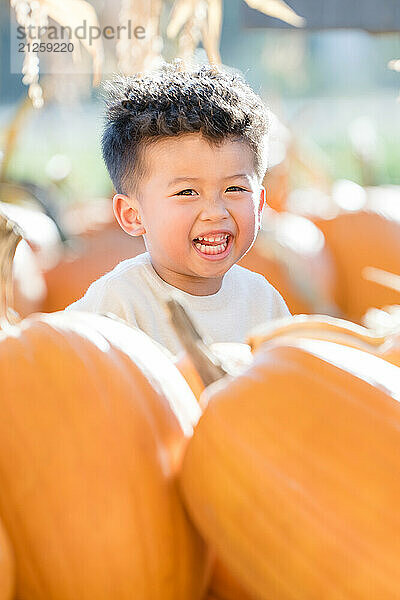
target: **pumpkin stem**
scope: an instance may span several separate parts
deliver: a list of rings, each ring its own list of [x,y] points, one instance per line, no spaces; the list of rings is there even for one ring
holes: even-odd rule
[[[178,301],[171,299],[166,302],[169,311],[172,324],[184,348],[189,355],[205,387],[225,376],[227,372],[222,366],[219,360],[205,343],[195,327],[192,321],[183,307]]]
[[[17,247],[22,238],[21,230],[17,224],[0,212],[0,330],[10,325],[14,325],[20,320],[19,316],[13,308],[13,261]]]

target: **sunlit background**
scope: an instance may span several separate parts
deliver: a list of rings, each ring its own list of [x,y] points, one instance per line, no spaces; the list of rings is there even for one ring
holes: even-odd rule
[[[400,298],[400,107],[398,99],[400,87],[400,7],[396,1],[364,1],[365,9],[359,15],[358,2],[299,0],[269,2],[236,0],[160,1],[137,3],[132,0],[80,2],[83,11],[102,27],[127,21],[146,27],[146,42],[112,41],[88,49],[82,44],[80,64],[61,67],[54,56],[40,55],[39,73],[31,56],[22,81],[23,57],[13,55],[14,15],[33,4],[46,13],[46,1],[17,0],[0,4],[1,49],[0,106],[1,206],[23,220],[22,209],[34,211],[41,220],[41,229],[30,227],[31,217],[25,216],[27,246],[19,250],[21,266],[16,265],[16,304],[22,315],[38,309],[48,311],[62,308],[84,293],[88,285],[120,260],[144,250],[143,243],[121,232],[113,221],[110,200],[114,192],[100,153],[103,109],[95,79],[109,79],[117,70],[127,74],[156,67],[162,55],[167,61],[179,56],[198,63],[221,61],[227,67],[240,70],[273,111],[268,172],[265,179],[270,209],[265,211],[264,226],[254,247],[240,263],[263,274],[281,291],[293,313],[326,313],[385,330],[398,321]],[[60,22],[72,19],[64,0]]]

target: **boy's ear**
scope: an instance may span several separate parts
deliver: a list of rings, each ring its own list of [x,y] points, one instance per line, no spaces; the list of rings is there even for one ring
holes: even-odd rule
[[[124,231],[130,235],[135,236],[145,235],[146,231],[142,224],[137,200],[130,198],[123,194],[115,194],[113,198],[113,208],[114,214],[119,224]]]
[[[260,191],[259,203],[258,214],[259,224],[259,228],[261,228],[262,217],[263,211],[266,205],[267,196],[267,192],[264,186],[261,186]]]

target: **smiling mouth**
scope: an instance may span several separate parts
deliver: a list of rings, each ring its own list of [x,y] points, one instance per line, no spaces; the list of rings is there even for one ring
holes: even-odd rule
[[[201,255],[211,257],[224,256],[227,252],[228,248],[230,248],[232,242],[233,236],[227,233],[222,241],[214,242],[207,241],[196,238],[193,240],[192,244]]]

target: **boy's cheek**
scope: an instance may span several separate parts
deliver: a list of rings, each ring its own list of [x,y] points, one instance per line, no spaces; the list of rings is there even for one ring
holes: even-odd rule
[[[176,257],[186,250],[189,242],[189,235],[188,231],[184,231],[179,227],[179,223],[176,223],[176,227],[171,228],[166,232],[160,232],[160,235],[158,237],[157,244],[159,248],[159,252],[162,254],[168,255]]]
[[[258,199],[254,199],[254,201],[250,209],[245,217],[250,227],[251,223],[257,227],[258,227],[260,219],[261,219],[263,211],[263,209],[260,205]]]

